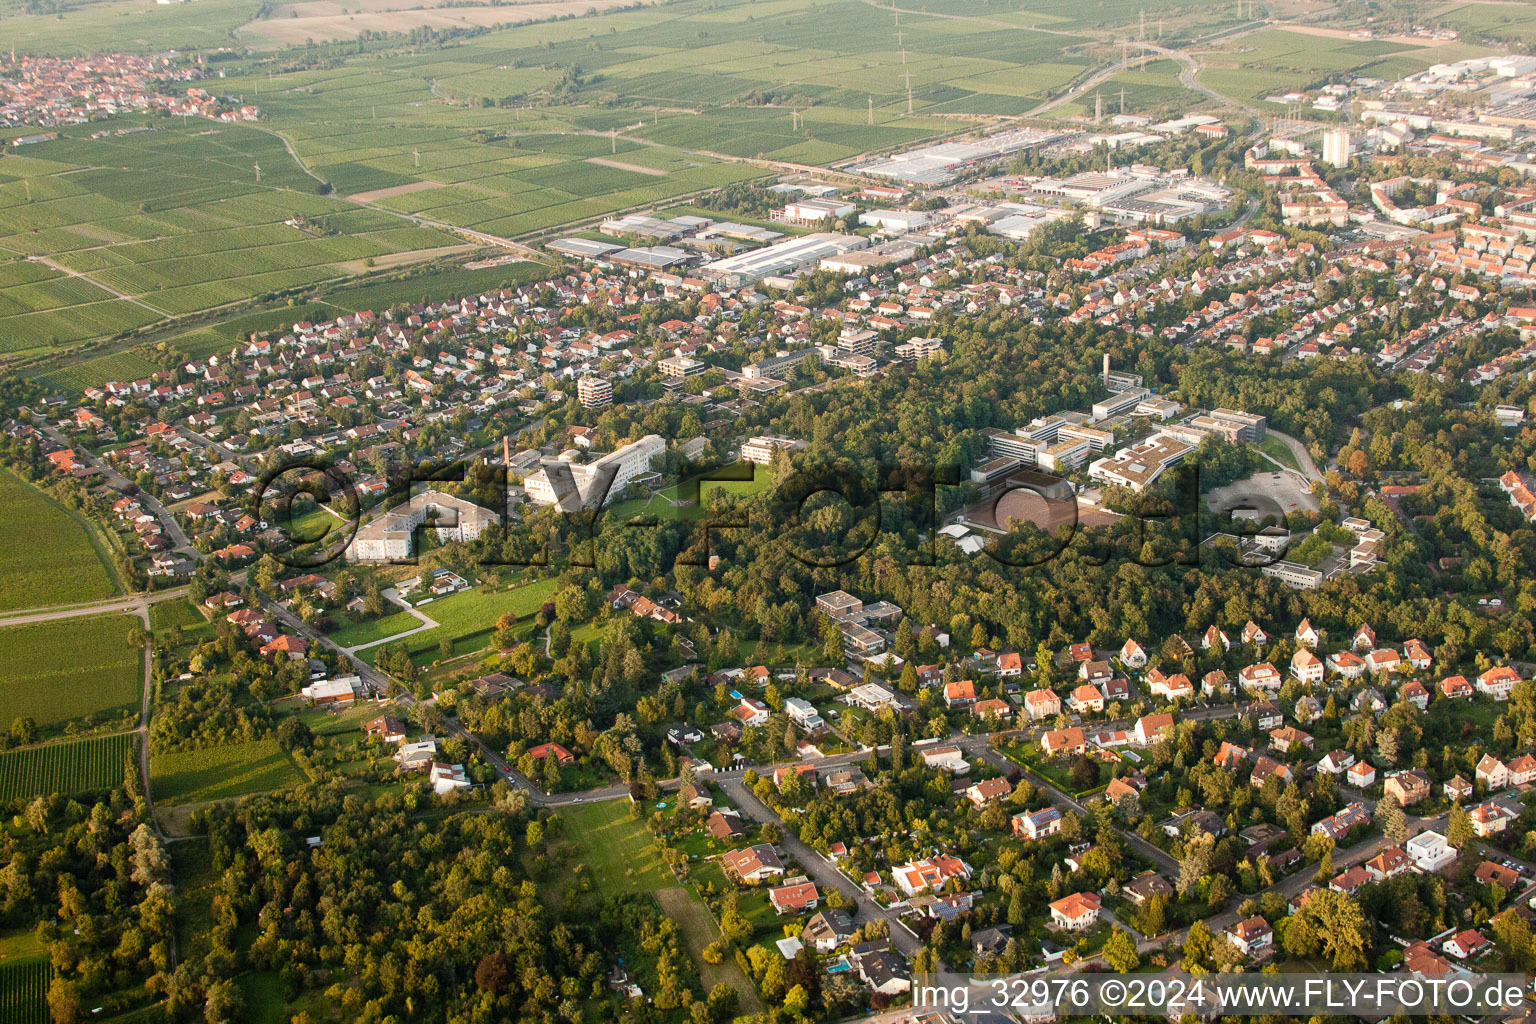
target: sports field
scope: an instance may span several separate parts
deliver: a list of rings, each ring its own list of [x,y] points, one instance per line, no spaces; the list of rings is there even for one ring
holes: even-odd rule
[[[34,487],[6,471],[0,470],[0,611],[58,604],[81,603],[113,596],[117,590],[85,522]]]
[[[134,735],[124,734],[29,747],[0,753],[0,802],[54,793],[69,794],[115,787],[122,784],[126,765],[131,762],[134,749]]]
[[[293,758],[279,747],[275,739],[267,739],[188,751],[150,753],[152,792],[157,803],[174,804],[225,799],[283,788],[303,781],[303,776]]]
[[[0,628],[0,722],[8,726],[17,716],[30,716],[41,726],[55,725],[76,719],[135,710],[140,706],[143,665],[143,648],[130,647],[127,639],[139,620],[121,614],[64,619]]]

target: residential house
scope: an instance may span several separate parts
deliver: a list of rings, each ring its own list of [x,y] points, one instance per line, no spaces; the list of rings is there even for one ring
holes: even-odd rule
[[[1061,700],[1051,689],[1036,689],[1026,694],[1024,703],[1027,715],[1031,721],[1040,721],[1053,718],[1061,713]]]
[[[1509,769],[1505,764],[1492,754],[1484,754],[1477,765],[1475,771],[1475,777],[1477,781],[1483,783],[1488,791],[1495,791],[1504,788],[1509,785]]]
[[[1383,794],[1395,797],[1400,805],[1405,808],[1415,805],[1430,796],[1431,783],[1427,773],[1420,769],[1413,769],[1395,772],[1388,776],[1383,784]]]
[[[992,801],[1005,798],[1012,794],[1012,787],[1006,778],[993,778],[976,783],[964,790],[966,797],[976,809],[980,810]]]
[[[1100,690],[1092,684],[1085,683],[1073,689],[1068,698],[1069,705],[1073,712],[1080,714],[1092,712],[1102,712],[1105,708],[1106,704],[1104,696]]]
[[[1423,873],[1438,872],[1451,863],[1457,858],[1456,850],[1450,846],[1443,835],[1434,831],[1425,831],[1412,838],[1405,844],[1404,849],[1412,861],[1415,869]]]
[[[1343,774],[1354,764],[1356,759],[1352,753],[1344,750],[1336,750],[1324,756],[1318,763],[1316,767],[1317,772],[1336,776]]]
[[[1227,940],[1245,956],[1256,957],[1267,953],[1272,947],[1274,934],[1272,928],[1264,917],[1255,915],[1237,923],[1225,933]]]
[[[1119,655],[1122,665],[1130,669],[1140,669],[1148,663],[1148,657],[1144,649],[1134,639],[1127,639],[1121,649]]]
[[[1289,725],[1269,732],[1271,748],[1282,753],[1288,753],[1300,749],[1311,749],[1313,745],[1313,738],[1310,734]]]
[[[1359,789],[1368,788],[1376,782],[1377,773],[1373,766],[1364,761],[1358,761],[1347,770],[1346,777],[1349,785]]]
[[[963,861],[949,854],[939,854],[932,857],[916,861],[910,861],[893,869],[893,877],[897,887],[904,895],[909,897],[927,890],[942,890],[950,878],[957,878],[963,881],[971,877],[971,868]]]
[[[1520,680],[1518,673],[1510,666],[1496,666],[1478,675],[1474,689],[1479,693],[1488,696],[1497,701],[1507,701],[1513,688]]]
[[[783,864],[772,847],[764,843],[738,850],[729,851],[721,855],[721,860],[727,875],[745,884],[756,885],[768,880],[782,877],[785,873]]]
[[[1442,679],[1438,684],[1438,688],[1445,699],[1470,699],[1474,692],[1472,685],[1463,675],[1453,675]]]
[[[1141,746],[1147,746],[1159,739],[1172,734],[1174,723],[1172,714],[1167,712],[1143,716],[1137,720],[1133,730],[1133,736],[1137,744]]]
[[[951,708],[967,706],[975,702],[976,698],[975,687],[973,680],[963,679],[948,683],[945,688],[944,697],[946,705]]]
[[[1480,956],[1492,948],[1491,942],[1479,932],[1474,929],[1467,929],[1457,933],[1442,943],[1442,949],[1448,954],[1458,959],[1469,960]]]
[[[1300,648],[1293,657],[1290,666],[1292,675],[1301,682],[1309,684],[1320,684],[1324,677],[1324,663],[1310,650],[1306,648]]]
[[[1037,811],[1014,814],[1011,821],[1013,835],[1033,840],[1039,840],[1060,832],[1063,814],[1053,806]]]
[[[1069,930],[1081,930],[1091,927],[1097,922],[1102,906],[1102,900],[1098,894],[1091,892],[1078,892],[1049,903],[1053,924],[1057,927]]]
[[[814,883],[806,881],[770,889],[768,895],[776,914],[781,915],[788,913],[797,914],[816,909],[819,903],[819,893]]]
[[[1379,882],[1409,871],[1412,866],[1411,858],[1402,847],[1392,846],[1365,862],[1364,868],[1371,874],[1373,880]]]
[[[1515,817],[1515,813],[1502,805],[1491,802],[1486,802],[1471,809],[1468,814],[1474,833],[1480,838],[1487,838],[1502,833]]]
[[[1046,731],[1041,737],[1040,744],[1044,753],[1048,756],[1073,755],[1086,751],[1086,742],[1083,730],[1079,727],[1071,727],[1066,729]]]

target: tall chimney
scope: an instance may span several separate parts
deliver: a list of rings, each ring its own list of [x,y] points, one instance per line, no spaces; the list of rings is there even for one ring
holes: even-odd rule
[[[1103,380],[1107,386],[1111,369],[1111,361],[1110,354],[1106,352],[1103,357]]]
[[[507,435],[503,436],[503,461],[504,467],[510,467],[510,458],[509,439]]]

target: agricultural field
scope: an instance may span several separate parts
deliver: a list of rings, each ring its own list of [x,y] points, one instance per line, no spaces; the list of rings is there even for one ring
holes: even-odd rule
[[[1201,53],[1205,68],[1199,76],[1200,82],[1243,103],[1262,103],[1267,96],[1310,87],[1330,77],[1348,71],[1386,78],[1399,77],[1442,62],[1452,61],[1487,51],[1462,45],[1432,46],[1383,39],[1363,40],[1275,28],[1244,35],[1214,52]]]
[[[172,805],[226,799],[283,788],[303,782],[303,775],[291,756],[279,747],[275,739],[269,739],[177,752],[152,752],[150,761],[153,796],[157,804]]]
[[[360,274],[372,263],[391,262],[462,246],[463,240],[405,218],[365,209],[319,193],[322,186],[289,156],[280,137],[247,125],[196,123],[150,118],[151,132],[90,140],[91,125],[70,129],[67,136],[6,159],[0,187],[0,250],[30,258],[0,262],[0,354],[48,348],[103,336],[230,303]]]
[[[124,732],[117,735],[35,746],[0,753],[0,801],[24,800],[35,796],[59,793],[66,795],[115,787],[123,782],[125,765],[133,758],[135,736]]]
[[[0,31],[8,46],[14,44],[19,51],[78,56],[117,50],[132,51],[189,50],[230,45],[229,32],[249,17],[253,6],[244,0],[198,0],[198,4],[146,4],[132,0],[101,0],[58,7],[35,7],[32,14],[20,0],[6,0],[0,7]]]
[[[418,610],[439,623],[438,627],[415,634],[401,641],[417,664],[427,665],[440,657],[439,646],[443,639],[452,640],[455,656],[472,653],[488,646],[500,616],[509,612],[527,621],[523,623],[523,633],[531,632],[531,618],[555,592],[557,579],[536,581],[510,590],[492,591],[477,588],[420,605]],[[371,662],[383,646],[360,652],[359,656]]]
[[[138,380],[150,376],[158,367],[133,351],[122,351],[94,357],[55,369],[40,371],[34,379],[60,393],[78,395],[88,388],[101,386],[109,382]]]
[[[0,721],[8,724],[20,716],[30,716],[45,729],[78,719],[98,722],[114,715],[130,719],[136,715],[142,698],[143,650],[129,645],[130,631],[138,625],[137,619],[120,614],[55,620],[0,628]]]
[[[1149,116],[1175,116],[1207,101],[1202,94],[1184,87],[1178,78],[1182,65],[1171,58],[1149,62],[1131,70],[1115,75],[1090,93],[1057,109],[1056,113],[1062,116],[1074,114],[1092,116],[1095,108],[1095,95],[1102,96],[1104,116],[1122,113]]]
[[[991,0],[982,10],[950,0],[902,20],[862,0],[809,4],[784,0],[680,0],[582,15],[492,30],[440,47],[350,53],[323,67],[274,74],[271,66],[224,60],[220,90],[262,106],[260,126],[152,117],[116,118],[123,127],[147,124],[153,131],[90,140],[94,125],[66,128],[62,138],[7,154],[0,182],[0,354],[35,355],[239,303],[312,293],[355,276],[429,259],[461,258],[467,247],[457,228],[523,240],[775,172],[758,159],[817,165],[914,143],[965,127],[938,114],[1023,114],[1092,69],[1094,35],[1137,20],[1145,5],[1115,0],[1075,11],[1033,0]],[[385,11],[372,4],[336,17],[327,4],[274,5],[248,25],[253,10],[229,0],[200,0],[196,20],[180,5],[147,12],[137,3],[97,0],[51,21],[24,14],[15,0],[3,0],[0,21],[20,44],[69,54],[108,37],[127,49],[197,48],[220,22],[258,48],[316,17],[357,33],[375,16],[393,19],[515,20],[565,3]],[[67,394],[144,369],[132,353],[117,353],[62,368],[43,367],[43,379]],[[431,275],[320,294],[339,308],[378,308],[435,292]],[[165,332],[187,355],[203,359],[241,335],[239,329],[199,324]],[[1148,81],[1127,80],[1137,103],[1180,103],[1186,94],[1150,71]],[[1146,9],[1177,26],[1194,8],[1170,3]],[[507,275],[452,269],[444,277],[500,281]],[[1206,13],[1207,31],[1228,15]]]
[[[6,471],[0,473],[0,558],[0,611],[56,604],[81,603],[113,596],[117,591],[107,565],[87,524],[36,488]]]
[[[47,959],[32,959],[14,963],[0,964],[0,1019],[10,1024],[48,1024],[50,1017],[47,1001],[47,992],[52,975],[51,965]]]

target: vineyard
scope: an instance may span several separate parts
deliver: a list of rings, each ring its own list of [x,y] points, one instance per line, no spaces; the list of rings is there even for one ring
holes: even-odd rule
[[[0,1019],[10,1024],[47,1024],[49,1016],[47,1001],[47,993],[51,977],[51,964],[46,960],[30,960],[0,966]]]
[[[0,801],[9,801],[54,793],[69,794],[114,787],[122,783],[126,764],[133,756],[133,734],[125,734],[25,748],[0,754]],[[6,1014],[0,1013],[0,1020],[11,1020]]]

